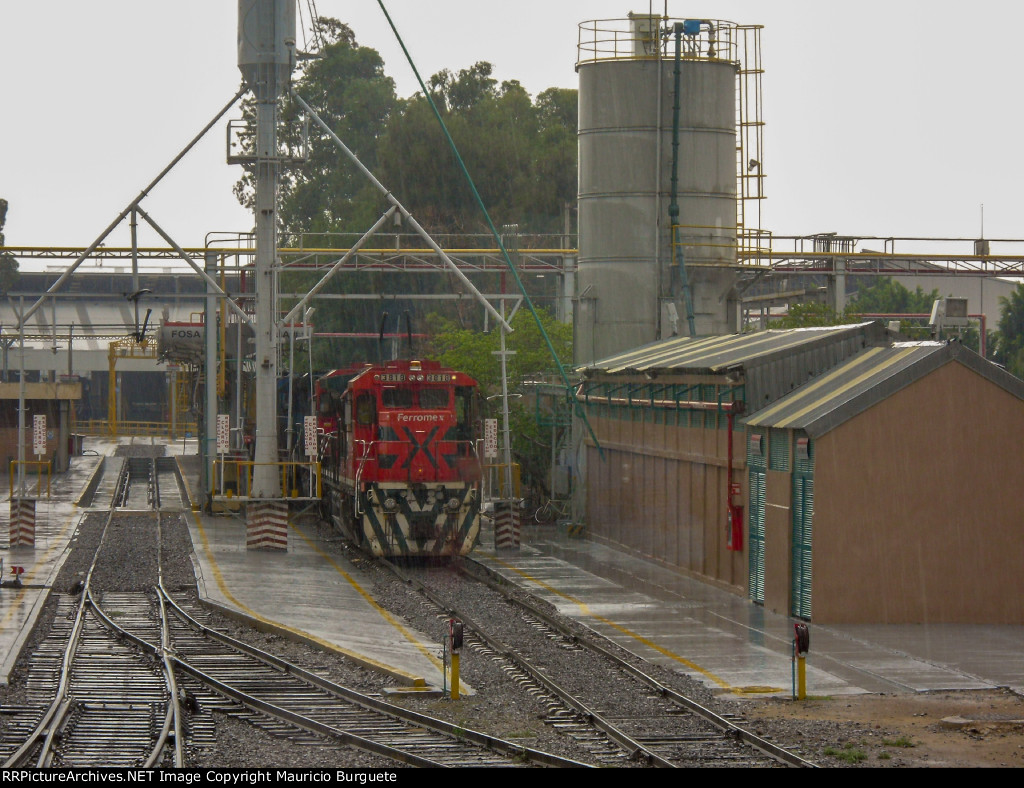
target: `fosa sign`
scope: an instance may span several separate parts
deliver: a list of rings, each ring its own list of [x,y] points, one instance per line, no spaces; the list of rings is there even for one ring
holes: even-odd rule
[[[160,355],[166,358],[178,358],[201,357],[205,346],[205,328],[204,324],[166,322],[159,328],[158,339]]]

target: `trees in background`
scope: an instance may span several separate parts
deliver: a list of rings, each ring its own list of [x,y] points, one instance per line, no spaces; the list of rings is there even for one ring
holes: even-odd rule
[[[934,300],[939,298],[938,289],[926,294],[919,285],[913,292],[890,277],[877,277],[867,286],[859,289],[847,306],[842,312],[837,312],[828,305],[820,302],[810,302],[791,305],[787,315],[770,323],[771,328],[791,328],[836,325],[858,322],[863,314],[911,314],[930,313]],[[918,328],[908,321],[901,321],[901,332],[910,333]]]
[[[849,304],[848,311],[854,314],[930,314],[934,301],[940,297],[937,288],[927,293],[918,285],[913,292],[890,277],[875,277],[869,286],[860,289]]]
[[[0,295],[6,295],[18,280],[19,276],[19,264],[16,258],[8,253],[1,253],[0,258]],[[3,232],[6,222],[6,217],[9,205],[6,199],[0,197],[0,247],[5,247],[5,237]]]
[[[540,426],[536,417],[536,392],[529,387],[517,387],[517,382],[553,377],[556,367],[533,316],[522,308],[510,321],[514,331],[506,337],[506,350],[515,352],[507,360],[510,391],[510,426],[513,462],[519,462],[524,486],[546,489],[551,457],[551,430]],[[485,404],[485,417],[501,419],[501,390],[500,363],[494,354],[500,349],[500,335],[497,330],[486,333],[461,328],[454,322],[435,316],[430,325],[430,356],[472,376],[478,381]],[[572,326],[557,322],[546,310],[538,310],[538,316],[563,366],[570,365],[572,356]]]
[[[432,76],[427,88],[475,185],[496,226],[512,222],[528,233],[561,232],[564,205],[576,199],[576,91],[552,88],[540,94],[534,103],[521,84],[513,80],[497,84],[490,63],[480,62],[455,74],[446,70]],[[383,181],[392,185],[419,221],[432,232],[458,235],[487,232],[484,217],[426,98],[418,93],[403,104],[402,112],[394,117],[382,137],[379,152]]]
[[[1024,284],[1018,284],[1009,297],[1000,297],[1001,313],[994,345],[993,360],[1004,365],[1006,369],[1018,378],[1024,378]]]
[[[382,59],[374,49],[359,46],[351,28],[335,19],[321,18],[316,22],[325,44],[315,58],[303,63],[294,84],[298,93],[431,234],[487,233],[486,222],[430,105],[422,92],[406,99],[397,98],[393,80],[385,74]],[[518,81],[496,82],[491,63],[479,62],[455,73],[446,69],[430,77],[426,87],[495,225],[515,223],[526,233],[561,232],[565,205],[576,200],[577,91],[552,87],[538,95],[535,102]],[[313,125],[310,130],[309,160],[282,171],[279,213],[284,235],[364,232],[388,206],[384,196],[351,164],[325,132]],[[248,173],[235,185],[236,196],[243,205],[252,206],[253,179]],[[301,115],[295,103],[286,98],[282,105],[282,123],[295,120]],[[242,110],[246,117],[254,117],[251,99]]]
[[[337,20],[322,18],[317,23],[326,43],[315,58],[304,63],[294,83],[298,93],[443,247],[453,248],[488,230],[485,219],[424,94],[400,99],[377,51],[358,45],[353,30]],[[534,100],[515,79],[498,84],[490,63],[480,62],[457,72],[444,70],[430,77],[426,86],[495,225],[517,224],[521,234],[562,233],[565,207],[576,198],[576,90],[551,88]],[[389,207],[386,199],[344,155],[328,135],[314,125],[310,127],[309,161],[282,171],[279,212],[284,244],[301,239],[306,247],[348,247]],[[443,301],[416,301],[402,295],[451,293],[462,288],[448,274],[357,273],[347,271],[336,275],[324,290],[325,296],[378,293],[381,300],[323,299],[317,302],[317,332],[377,332],[384,309],[389,312],[387,332],[409,313],[415,334],[428,330],[427,311],[441,315],[463,329],[482,327],[482,311]],[[314,369],[329,369],[353,360],[377,357],[376,341],[317,342],[313,350]],[[281,293],[306,293],[317,277],[310,273],[284,272],[281,278]],[[243,205],[252,205],[253,181],[248,173],[236,185],[235,194]],[[422,246],[408,228],[393,224],[383,232],[407,234],[402,246]],[[297,106],[286,98],[282,105],[283,122],[299,118]],[[500,283],[474,276],[479,289],[494,292]],[[243,111],[252,118],[252,104]]]
[[[850,324],[860,321],[864,315],[884,314],[889,315],[923,314],[930,315],[934,301],[940,298],[937,288],[927,293],[919,286],[912,291],[890,277],[875,277],[869,285],[860,289],[842,312],[837,312],[825,303],[809,302],[792,305],[786,315],[770,322],[769,327],[779,329]],[[941,338],[956,337],[968,348],[980,353],[980,329],[973,324],[963,329],[945,329]],[[923,340],[932,339],[931,328],[921,319],[900,319],[900,332],[911,339]],[[1005,364],[1002,353],[1009,352],[1001,338],[1004,323],[1000,321],[1000,331],[987,330],[986,355],[989,359]],[[1021,339],[1020,372],[1024,372],[1024,294],[1015,295],[1012,300],[1020,310]],[[1005,320],[1008,299],[1002,299]]]
[[[393,80],[385,75],[381,56],[373,49],[359,46],[350,27],[331,18],[318,18],[316,25],[325,44],[315,59],[304,61],[295,82],[296,89],[303,98],[371,171],[376,170],[378,141],[393,115],[400,107]],[[310,127],[308,161],[282,168],[278,204],[280,228],[285,237],[307,234],[365,232],[384,210],[384,198],[355,167],[322,129],[315,125]],[[246,173],[235,186],[235,195],[244,206],[252,207],[254,181],[251,173]],[[282,100],[281,119],[283,128],[299,119],[302,113],[296,103],[287,97]],[[243,117],[254,118],[254,102],[249,98],[243,108]],[[282,133],[284,143],[295,143],[295,129]]]

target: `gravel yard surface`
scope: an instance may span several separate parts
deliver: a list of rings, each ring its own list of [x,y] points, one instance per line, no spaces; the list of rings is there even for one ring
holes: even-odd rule
[[[961,766],[968,765],[1020,766],[1024,757],[1024,706],[1020,697],[1007,692],[821,698],[799,703],[788,700],[739,701],[720,697],[683,675],[646,664],[644,671],[721,714],[741,715],[737,723],[819,765],[833,767]],[[594,765],[607,765],[590,747],[544,722],[549,713],[542,694],[515,680],[503,662],[487,652],[467,647],[462,655],[462,679],[477,692],[457,699],[391,694],[392,702],[502,738]],[[214,714],[215,746],[190,749],[190,767],[268,767],[395,768],[394,762],[350,748],[330,745],[301,746],[220,712]],[[390,680],[334,654],[249,627],[213,612],[207,624],[344,685],[372,695],[391,685]],[[109,530],[103,545],[105,560],[93,577],[93,590],[148,591],[156,581],[155,537],[146,534],[140,522],[123,522]],[[504,642],[515,643],[539,631],[505,600],[480,585],[468,584],[448,568],[410,568],[417,578],[493,629]],[[351,550],[340,540],[326,539],[321,548],[347,556],[357,568],[360,582],[374,591],[383,606],[419,630],[437,638],[439,652],[445,617],[397,578]],[[198,605],[191,559],[191,541],[183,518],[165,517],[161,560],[164,583],[174,596]],[[571,649],[558,639],[548,638],[547,664],[560,675],[585,687],[627,684],[634,680],[612,670],[585,649]],[[105,516],[95,512],[84,519],[51,595],[74,593],[76,583],[84,578],[99,542]],[[28,661],[54,614],[55,602],[51,597],[7,687],[0,687],[0,707],[18,704],[24,697]],[[638,693],[628,709],[622,695],[609,693],[606,712],[619,716],[638,716],[659,703]],[[954,728],[941,721],[959,713],[968,723]],[[637,765],[622,759],[614,765],[629,767]],[[0,734],[6,717],[0,714]]]

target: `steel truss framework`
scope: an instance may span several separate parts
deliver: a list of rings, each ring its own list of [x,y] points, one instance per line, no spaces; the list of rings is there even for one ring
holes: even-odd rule
[[[342,267],[349,271],[419,273],[444,272],[448,270],[437,252],[428,248],[402,247],[399,237],[393,245],[358,249]],[[522,272],[541,274],[575,271],[576,250],[560,248],[519,249],[515,263]],[[348,252],[348,248],[299,248],[279,248],[280,271],[299,270],[322,270],[332,267]],[[466,273],[500,273],[508,270],[499,248],[448,248],[444,251]],[[129,248],[105,247],[97,250],[87,258],[86,262],[130,261],[134,259],[181,263],[179,252],[170,248]],[[228,272],[250,268],[254,249],[247,246],[186,248],[185,252],[197,262],[205,261],[207,253],[221,257]],[[0,254],[10,254],[20,261],[63,261],[80,257],[84,249],[68,247],[9,247],[0,247]],[[83,272],[91,271],[87,266]]]
[[[755,248],[738,253],[738,268],[766,272],[775,271],[800,274],[905,275],[1024,276],[1024,239],[986,239],[864,236],[840,236],[832,233],[808,236],[765,236]]]
[[[737,263],[732,267],[738,271],[779,272],[808,274],[905,275],[1024,276],[1024,239],[983,239],[859,236],[838,236],[830,234],[806,236],[766,236],[751,249],[737,249]],[[448,270],[436,250],[408,246],[409,235],[377,235],[375,247],[358,249],[341,267],[348,272],[443,273]],[[559,248],[556,236],[523,236],[514,263],[522,273],[558,275],[577,272],[577,248]],[[331,268],[351,249],[335,245],[312,247],[299,245],[279,248],[279,271],[313,271]],[[500,249],[482,245],[477,247],[444,247],[444,251],[464,273],[502,273],[508,271]],[[148,260],[181,263],[179,251],[169,247],[130,248],[102,247],[94,250],[85,262]],[[250,269],[254,248],[236,244],[183,249],[188,256],[201,263],[209,253],[219,255],[226,271]],[[0,247],[0,254],[10,254],[21,262],[77,260],[85,250],[79,247]],[[693,263],[691,267],[720,267],[724,266]]]

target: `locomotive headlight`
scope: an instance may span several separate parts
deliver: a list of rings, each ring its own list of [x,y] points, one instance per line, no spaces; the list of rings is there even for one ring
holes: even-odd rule
[[[454,497],[449,498],[445,505],[450,512],[457,512],[461,505],[461,502],[458,497]]]
[[[383,501],[383,506],[384,510],[390,512],[394,512],[398,507],[398,501],[393,497],[389,496]]]

